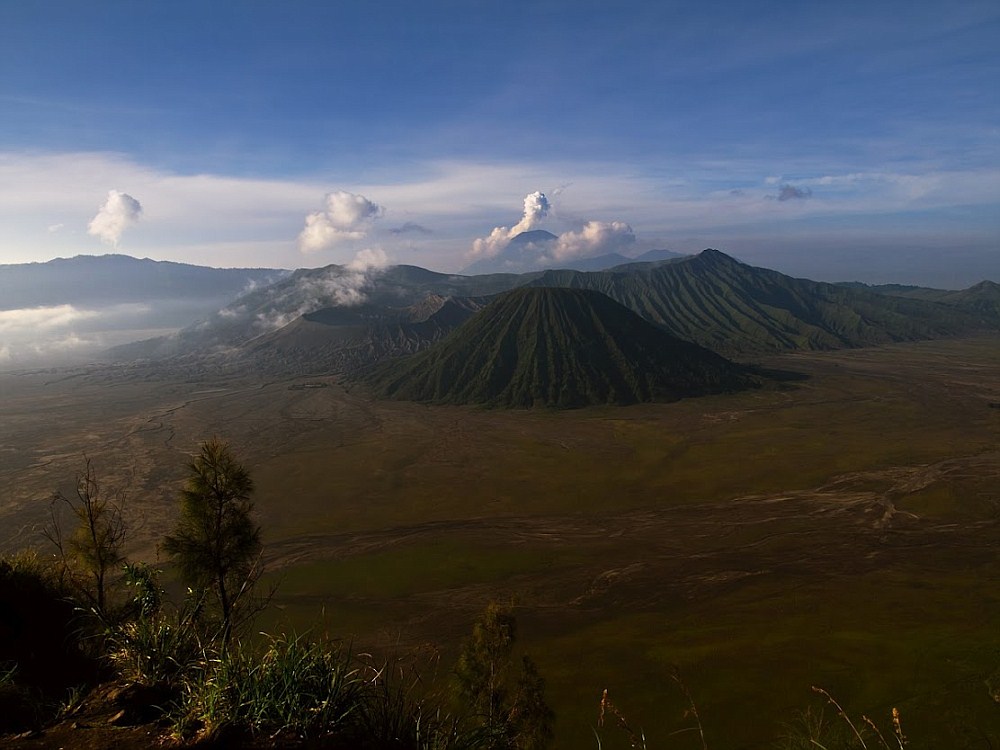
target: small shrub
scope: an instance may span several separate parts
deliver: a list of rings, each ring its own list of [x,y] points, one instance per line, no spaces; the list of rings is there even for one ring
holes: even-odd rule
[[[157,584],[157,571],[145,565],[126,565],[124,580],[133,597],[126,610],[127,614],[119,624],[111,627],[107,637],[107,656],[120,675],[127,680],[147,685],[178,686],[183,679],[204,665],[211,652],[211,643],[203,640],[199,618],[202,600],[192,595],[176,610],[164,606],[162,594]]]
[[[263,653],[237,646],[222,651],[218,658],[206,663],[200,677],[188,683],[179,720],[182,726],[201,726],[210,733],[229,727],[256,735],[263,733],[271,736],[288,734],[303,738],[320,736],[344,730],[361,703],[361,684],[348,649],[333,644],[312,642],[300,637],[279,636],[272,639]]]

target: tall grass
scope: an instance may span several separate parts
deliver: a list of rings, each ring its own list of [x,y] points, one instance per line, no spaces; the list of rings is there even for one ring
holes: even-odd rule
[[[785,733],[772,745],[777,750],[905,750],[909,742],[903,731],[900,712],[896,708],[892,708],[889,728],[881,729],[876,722],[863,713],[859,719],[853,719],[826,689],[813,686],[813,692],[825,698],[837,716],[833,719],[822,709],[808,708],[785,725]],[[633,727],[625,715],[609,697],[608,690],[604,690],[599,707],[598,728],[611,727],[618,731],[619,736],[623,735],[631,750],[652,750],[642,730]],[[675,738],[685,734],[697,734],[697,742],[701,750],[709,749],[695,701],[675,671],[671,676],[678,685],[689,704],[684,714],[693,724],[673,732],[668,736]],[[601,731],[594,730],[596,745],[599,750],[603,747]],[[682,747],[678,743],[663,747]],[[690,741],[683,747],[694,747]]]
[[[177,688],[211,658],[215,645],[202,620],[203,598],[191,593],[177,608],[165,606],[157,578],[158,572],[145,564],[127,564],[125,570],[124,580],[131,593],[131,600],[120,620],[108,625],[106,655],[120,675],[127,680],[144,684]]]
[[[181,720],[188,725],[197,724],[209,733],[233,726],[254,735],[288,734],[303,738],[316,737],[343,730],[361,703],[361,680],[348,648],[335,644],[310,641],[303,637],[278,636],[271,638],[263,650],[236,645],[203,664],[200,675],[186,684],[182,705]]]
[[[347,747],[401,750],[477,750],[493,746],[481,734],[447,711],[441,694],[426,684],[411,660],[394,658],[379,663],[368,655],[354,656],[347,644],[285,635],[268,638],[265,647],[253,647],[238,643],[204,663],[200,676],[187,682],[174,716],[177,733],[183,736],[226,737],[234,734],[284,741],[333,739]]]

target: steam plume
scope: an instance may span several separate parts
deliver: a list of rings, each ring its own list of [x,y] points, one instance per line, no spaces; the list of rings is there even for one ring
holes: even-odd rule
[[[260,329],[269,330],[280,328],[307,313],[326,307],[349,307],[363,304],[367,299],[366,287],[389,265],[389,258],[382,249],[372,248],[359,251],[349,263],[343,266],[331,266],[321,274],[304,277],[293,286],[272,300],[273,308],[270,312],[257,313],[255,325]],[[219,311],[222,317],[235,317],[235,312]]]
[[[546,217],[550,208],[550,204],[544,193],[537,191],[527,195],[524,200],[524,210],[520,222],[510,228],[502,226],[495,227],[487,237],[475,240],[469,255],[469,260],[476,260],[482,258],[492,258],[499,254],[515,236],[521,233],[535,228],[542,219]]]

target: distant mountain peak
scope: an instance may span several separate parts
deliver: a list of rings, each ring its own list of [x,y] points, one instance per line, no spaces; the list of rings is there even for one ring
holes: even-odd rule
[[[714,248],[707,248],[694,257],[696,257],[714,262],[733,263],[740,263],[735,258],[721,251]]]
[[[510,240],[508,246],[512,245],[519,246],[529,244],[536,244],[552,242],[558,239],[557,235],[545,230],[529,230],[520,233]]]

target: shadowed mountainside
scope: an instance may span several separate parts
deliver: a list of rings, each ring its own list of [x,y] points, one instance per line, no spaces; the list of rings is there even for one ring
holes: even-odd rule
[[[985,325],[1000,318],[1000,284],[986,280],[964,290],[948,290],[902,285],[886,285],[870,286],[862,284],[851,284],[846,286],[865,289],[890,296],[910,298],[942,303],[982,317]]]
[[[372,346],[372,350],[403,354],[416,350],[407,347],[398,352],[389,339],[413,339],[423,346],[439,337],[436,333],[424,339],[422,330],[434,331],[449,319],[448,331],[466,318],[448,309],[434,323],[400,334],[397,327],[422,322],[435,314],[448,298],[471,298],[450,307],[478,309],[475,298],[499,293],[537,276],[502,274],[469,277],[438,273],[417,267],[403,265],[382,269],[353,270],[345,266],[333,265],[317,269],[301,269],[278,282],[244,295],[206,319],[171,336],[140,341],[111,350],[108,354],[116,360],[191,358],[216,355],[239,359],[251,358],[266,367],[270,361],[281,364],[281,352],[296,359],[286,360],[292,371],[336,371],[341,360],[353,362],[354,357],[326,356],[345,346],[351,348]]]
[[[599,273],[550,271],[531,281],[531,285],[596,289],[651,321],[662,325],[673,334],[729,356],[796,350],[830,350],[959,335],[990,327],[996,331],[1000,316],[984,317],[942,302],[895,297],[845,286],[793,278],[772,270],[745,265],[718,251],[710,249],[692,257],[664,263],[630,266]]]
[[[749,357],[791,350],[828,350],[972,334],[1000,327],[997,285],[987,281],[968,290],[911,298],[851,285],[836,285],[789,277],[774,271],[743,264],[716,250],[707,250],[698,255],[660,262],[632,263],[601,272],[558,271],[470,276],[442,274],[409,265],[359,271],[342,266],[298,271],[275,284],[244,296],[203,322],[172,336],[120,347],[111,354],[121,360],[148,358],[179,367],[200,367],[210,358],[215,368],[249,367],[275,374],[338,373],[364,367],[387,358],[417,352],[434,343],[481,308],[488,297],[523,285],[597,290],[676,336],[730,357]]]
[[[674,338],[602,294],[593,291],[552,288],[525,288],[503,294],[443,341],[418,355],[384,365],[363,378],[379,396],[405,400],[481,404],[497,407],[529,407],[534,406],[577,407],[594,404],[622,404],[671,399],[746,388],[750,381],[738,366],[697,345]]]

